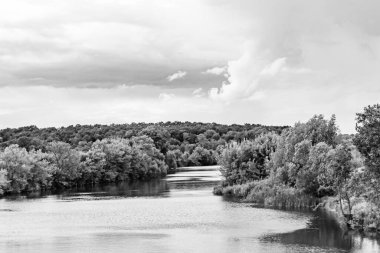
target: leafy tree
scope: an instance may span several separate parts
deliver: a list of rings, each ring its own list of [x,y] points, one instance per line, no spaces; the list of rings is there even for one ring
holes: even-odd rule
[[[357,113],[357,120],[356,129],[358,133],[355,137],[354,142],[358,149],[365,159],[365,164],[368,168],[376,177],[380,178],[380,103],[375,105],[366,107],[363,113]]]
[[[169,172],[175,172],[175,171],[177,168],[177,159],[175,151],[168,151],[166,155],[166,163],[168,166]]]
[[[153,126],[149,126],[145,128],[138,134],[141,135],[145,135],[151,138],[154,142],[157,148],[164,154],[167,152],[167,146],[168,146],[167,142],[169,141],[170,137],[170,133],[166,129],[162,127]]]
[[[137,148],[141,152],[140,156],[144,156],[141,158],[144,169],[146,173],[142,175],[142,178],[147,179],[152,178],[156,178],[160,176],[165,176],[167,173],[167,166],[165,163],[165,156],[156,148],[153,140],[147,136],[141,136],[137,137],[133,137],[131,140],[133,144],[133,147]]]
[[[7,176],[7,171],[3,169],[1,169],[0,172],[0,195],[4,194],[4,192],[7,188],[8,183]]]
[[[307,163],[309,159],[309,155],[312,147],[311,141],[310,141],[306,139],[296,144],[294,148],[294,154],[290,162],[287,163],[288,172],[290,179],[290,183],[293,187],[299,180],[299,178],[304,176],[304,171],[307,170],[306,167]]]
[[[317,145],[310,147],[310,151],[308,154],[307,162],[302,168],[297,175],[296,184],[297,188],[303,189],[305,193],[314,195],[315,196],[319,196],[332,195],[334,192],[332,188],[332,184],[331,177],[328,173],[327,168],[328,158],[328,154],[332,147],[323,142],[319,142]]]
[[[48,152],[51,154],[50,159],[51,163],[55,166],[53,173],[54,182],[55,186],[60,187],[67,187],[74,183],[74,180],[80,177],[80,155],[78,151],[71,149],[70,144],[62,142],[51,142],[47,147]]]
[[[348,212],[346,216],[350,221],[352,218],[352,206],[350,196],[349,182],[353,168],[351,151],[348,146],[340,144],[334,149],[330,150],[329,155],[328,153],[329,159],[329,163],[328,165],[330,172],[329,174],[333,180],[333,186],[336,193],[338,194],[341,211],[344,214],[346,214],[343,207],[343,202],[346,202],[348,207]]]
[[[378,206],[380,206],[380,104],[376,104],[364,108],[364,112],[357,114],[357,119],[356,127],[357,133],[354,139],[354,142],[357,148],[364,158],[365,168],[364,173],[366,174],[365,177],[368,178],[367,184],[371,187],[370,192],[373,194],[368,194],[368,197]]]
[[[221,155],[219,159],[219,163],[221,166],[221,170],[222,174],[225,178],[225,180],[228,185],[241,184],[249,181],[258,180],[260,177],[260,172],[256,165],[255,160],[257,156],[256,151],[254,145],[251,141],[245,141],[240,144],[236,143],[228,145]]]
[[[3,153],[0,154],[0,169],[7,171],[7,178],[8,182],[9,182],[5,191],[10,192],[19,193],[26,190],[28,183],[28,178],[30,173],[31,165],[30,167],[29,157],[28,153],[25,148],[20,148],[16,145],[11,145],[5,149]]]
[[[54,170],[54,165],[50,163],[49,158],[49,154],[44,153],[40,150],[36,151],[32,150],[33,151],[29,151],[30,167],[28,182],[28,191],[32,191],[45,190],[49,189],[51,187],[52,179],[52,174]]]
[[[206,149],[200,146],[197,146],[189,157],[189,161],[191,161],[191,165],[197,165],[195,166],[206,165],[212,165],[216,164],[216,160],[213,151]]]
[[[82,184],[91,184],[93,185],[102,181],[105,171],[106,159],[106,155],[101,146],[94,143],[88,151],[84,155],[81,162],[80,167],[81,180]]]
[[[32,151],[28,152],[25,148],[21,148],[17,145],[11,145],[4,150],[0,155],[1,187],[5,192],[18,193],[28,191],[40,190],[50,188],[52,167],[47,159],[47,155],[39,151]]]
[[[132,161],[133,152],[128,139],[111,138],[109,139],[104,139],[100,141],[96,141],[93,145],[91,151],[100,150],[105,154],[97,153],[101,158],[96,160],[99,162],[95,165],[98,166],[97,171],[101,170],[101,182],[109,182],[120,181],[129,179],[133,179],[133,169],[131,165]]]

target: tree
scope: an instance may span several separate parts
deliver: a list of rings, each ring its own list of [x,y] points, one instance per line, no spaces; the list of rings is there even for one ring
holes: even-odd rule
[[[369,194],[370,199],[378,206],[380,206],[380,104],[376,104],[364,108],[364,112],[360,113],[357,113],[357,119],[356,127],[357,133],[354,139],[354,143],[359,151],[364,157],[365,169],[364,173],[367,174],[364,176],[369,179],[367,183],[369,187],[370,185],[372,194]]]
[[[368,168],[376,177],[380,178],[380,103],[375,105],[366,107],[363,113],[358,113],[356,120],[357,120],[356,127],[357,133],[355,137],[354,142],[358,149],[365,159],[365,164]]]
[[[258,172],[260,180],[261,179],[263,179],[268,176],[267,165],[268,162],[272,153],[275,152],[279,138],[279,137],[276,133],[270,132],[268,133],[259,135],[254,141],[254,147],[256,154],[255,162]]]
[[[351,151],[347,145],[340,144],[334,149],[330,150],[328,155],[329,163],[328,165],[329,169],[329,174],[333,180],[333,186],[336,193],[338,194],[340,206],[342,214],[346,217],[348,221],[352,219],[352,206],[350,198],[349,179],[350,181],[352,171],[353,171]],[[344,207],[343,205],[345,201],[348,207],[348,213],[344,212]]]
[[[28,152],[25,148],[21,148],[17,145],[11,145],[4,150],[4,152],[0,154],[0,183],[0,187],[7,192],[16,193],[46,189],[50,187],[52,172],[52,167],[47,158],[47,155],[39,151],[33,151]]]
[[[166,163],[168,166],[169,172],[175,172],[177,168],[177,160],[175,151],[168,151],[166,154],[166,160],[165,158]]]
[[[30,174],[28,180],[28,190],[31,191],[47,190],[51,186],[52,180],[52,174],[54,170],[54,165],[49,162],[49,155],[39,150],[37,151],[33,150],[29,151],[30,161]]]
[[[302,181],[306,175],[307,168],[306,168],[308,160],[309,160],[309,155],[312,148],[312,144],[310,140],[306,139],[296,144],[294,148],[294,154],[290,165],[288,166],[289,170],[289,174],[291,185],[295,185],[300,179],[300,177]]]
[[[218,162],[221,166],[221,172],[224,177],[227,184],[230,185],[246,183],[247,182],[260,179],[260,171],[255,160],[257,157],[257,155],[254,141],[245,141],[241,143],[230,143],[224,150],[219,158]]]
[[[144,135],[150,137],[154,142],[157,148],[164,154],[167,152],[167,142],[168,142],[170,138],[170,134],[167,129],[164,128],[159,126],[148,126],[139,133],[139,135]]]
[[[95,171],[101,172],[101,182],[110,182],[121,181],[131,179],[136,176],[133,171],[133,167],[131,165],[132,161],[133,151],[130,144],[128,139],[114,138],[107,138],[100,141],[96,141],[93,145],[90,151],[93,153],[91,158],[96,158],[91,162],[95,163],[94,166]]]
[[[297,176],[296,184],[297,188],[302,189],[305,193],[320,197],[327,195],[331,195],[335,192],[332,187],[332,180],[331,176],[327,172],[328,154],[332,147],[323,142],[321,142],[316,145],[311,147],[308,156],[307,161],[305,165],[299,172]]]
[[[206,149],[200,146],[197,146],[192,153],[189,158],[190,162],[191,160],[192,165],[198,166],[203,165],[201,166],[213,165],[217,162],[216,161],[213,151],[211,150]]]
[[[159,149],[156,148],[154,142],[150,137],[146,136],[138,136],[131,139],[132,143],[132,147],[140,151],[139,154],[140,164],[142,165],[141,169],[146,173],[140,174],[140,178],[145,179],[156,178],[161,176],[165,176],[167,173],[167,166],[165,163],[165,156],[161,153]]]
[[[7,171],[3,169],[1,169],[0,172],[0,195],[3,195],[5,190],[6,190],[8,184],[7,175]]]
[[[320,170],[323,170],[323,160],[329,147],[335,147],[337,143],[337,139],[338,129],[335,124],[335,115],[332,116],[330,120],[326,120],[322,115],[315,115],[305,123],[297,123],[291,128],[285,129],[281,134],[277,142],[277,146],[275,150],[272,154],[270,160],[267,164],[267,168],[272,174],[277,182],[281,182],[290,186],[294,186],[308,193],[319,196],[331,194],[331,189],[326,185],[326,189],[320,188],[322,178]]]
[[[67,187],[73,184],[75,180],[80,177],[80,156],[79,152],[71,148],[70,144],[62,142],[52,142],[48,145],[47,149],[50,154],[50,159],[51,163],[55,166],[53,173],[54,182],[55,186],[60,187]]]
[[[21,148],[17,145],[11,145],[5,149],[3,153],[0,154],[0,169],[6,171],[8,183],[7,186],[6,191],[9,192],[19,193],[25,191],[27,188],[28,182],[31,166],[30,167],[29,157],[28,153],[25,148]]]
[[[101,181],[103,176],[104,176],[104,170],[106,163],[106,154],[104,153],[102,148],[96,143],[94,143],[89,150],[89,151],[84,154],[80,167],[81,178],[82,184],[91,184],[93,185]]]

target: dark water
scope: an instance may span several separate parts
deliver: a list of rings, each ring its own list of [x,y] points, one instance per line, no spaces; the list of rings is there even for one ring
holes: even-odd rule
[[[224,200],[220,197],[211,195],[212,187],[220,180],[216,168],[203,167],[184,169],[164,180],[147,183],[101,187],[81,192],[67,192],[63,194],[36,198],[13,198],[0,200],[0,252],[208,252],[369,252],[380,252],[380,240],[364,238],[343,232],[333,218],[321,213],[275,210],[255,207],[250,204],[238,203]]]

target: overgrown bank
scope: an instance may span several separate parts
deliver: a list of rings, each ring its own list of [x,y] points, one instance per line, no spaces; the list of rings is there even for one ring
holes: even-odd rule
[[[245,201],[258,203],[267,206],[298,208],[324,208],[336,212],[349,227],[361,229],[368,231],[380,231],[380,161],[380,105],[366,107],[364,112],[357,115],[357,135],[340,135],[336,125],[334,116],[329,120],[324,119],[321,115],[315,116],[306,123],[297,123],[292,127],[279,134],[272,133],[264,134],[253,140],[246,140],[239,143],[230,144],[220,155],[218,161],[221,166],[221,171],[225,178],[221,185],[214,189],[214,194],[229,196]]]
[[[259,181],[247,183],[239,185],[227,186],[218,186],[214,188],[213,193],[217,195],[220,195],[232,197],[244,202],[250,202],[258,204],[269,207],[284,208],[312,208],[316,206],[320,203],[320,199],[310,195],[306,194],[300,190],[295,188],[284,185],[276,185],[272,183],[267,179]]]

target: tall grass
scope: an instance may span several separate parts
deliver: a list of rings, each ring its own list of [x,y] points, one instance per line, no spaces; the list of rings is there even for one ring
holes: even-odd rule
[[[218,186],[214,188],[214,194],[219,195],[228,196],[239,199],[242,201],[251,202],[267,206],[285,208],[307,208],[314,207],[319,204],[319,199],[304,193],[301,190],[281,184],[274,184],[271,179],[266,179],[259,181],[255,181],[239,185],[227,186]]]

